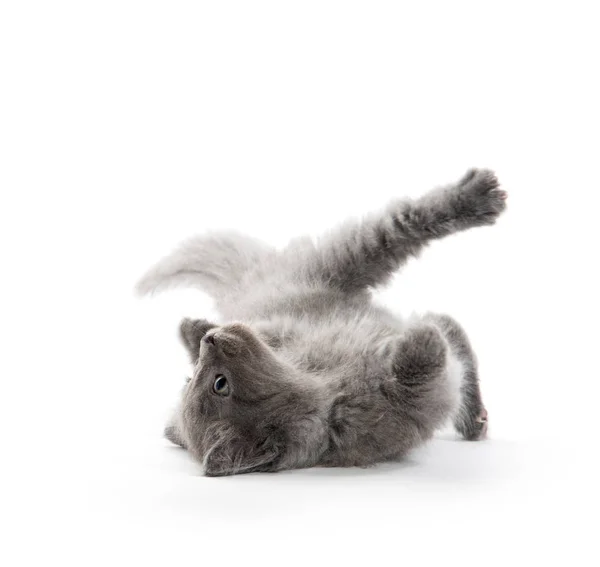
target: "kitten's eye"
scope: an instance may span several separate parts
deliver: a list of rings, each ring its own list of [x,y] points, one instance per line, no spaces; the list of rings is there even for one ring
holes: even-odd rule
[[[223,374],[218,374],[215,378],[215,380],[213,385],[213,389],[216,394],[223,396],[227,396],[229,393],[229,386],[226,378]]]

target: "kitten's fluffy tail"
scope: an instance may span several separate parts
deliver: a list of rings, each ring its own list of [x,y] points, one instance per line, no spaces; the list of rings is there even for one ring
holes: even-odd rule
[[[161,260],[145,274],[136,286],[136,292],[140,295],[145,295],[176,287],[198,287],[214,296],[219,296],[227,289],[232,290],[237,288],[245,275],[250,271],[258,268],[274,252],[268,246],[256,240],[234,233],[215,233],[189,239],[180,244],[178,248]]]

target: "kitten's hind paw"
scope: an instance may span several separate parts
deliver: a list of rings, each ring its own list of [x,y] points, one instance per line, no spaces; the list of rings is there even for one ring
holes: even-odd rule
[[[479,414],[475,419],[476,426],[474,428],[475,437],[472,438],[472,440],[480,440],[485,438],[487,434],[488,426],[488,412],[484,407]]]
[[[461,415],[455,422],[456,428],[465,440],[472,441],[482,440],[486,438],[488,429],[488,412],[483,406],[481,409],[472,415],[467,408],[467,414]]]
[[[506,202],[508,195],[506,191],[500,189],[498,179],[492,171],[484,169],[472,169],[460,180],[455,188],[456,193],[453,202],[457,219],[466,226],[476,226],[493,224],[506,207]]]

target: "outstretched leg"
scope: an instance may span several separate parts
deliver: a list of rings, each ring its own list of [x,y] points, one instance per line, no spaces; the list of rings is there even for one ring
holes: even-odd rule
[[[478,440],[484,438],[487,432],[488,422],[488,415],[483,403],[479,383],[477,367],[477,361],[466,334],[462,327],[453,319],[449,315],[429,314],[424,318],[438,327],[450,345],[452,354],[459,362],[461,372],[460,389],[461,400],[460,406],[453,419],[455,429],[467,440]]]
[[[357,291],[384,283],[410,256],[415,256],[432,240],[473,227],[493,224],[505,207],[506,192],[501,191],[496,177],[491,171],[472,169],[458,183],[435,190],[415,201],[404,200],[391,203],[383,214],[368,217],[362,223],[346,225],[316,246],[304,248],[300,245],[288,248],[288,253],[298,258],[299,264],[298,270],[304,278],[314,281],[322,281],[338,289],[349,292]]]

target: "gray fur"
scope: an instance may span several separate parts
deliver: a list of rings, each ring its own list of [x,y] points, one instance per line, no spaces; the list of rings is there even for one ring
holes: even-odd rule
[[[400,200],[362,222],[350,223],[314,244],[310,239],[296,240],[281,252],[235,234],[210,235],[189,240],[147,274],[137,287],[142,294],[182,284],[197,286],[212,295],[226,324],[186,319],[181,324],[181,337],[194,365],[193,375],[184,388],[180,406],[165,431],[166,438],[188,449],[204,466],[205,474],[212,476],[317,466],[364,466],[401,457],[430,437],[449,419],[466,440],[484,437],[488,422],[479,389],[475,358],[463,329],[448,316],[431,314],[405,322],[372,303],[370,289],[385,283],[394,272],[432,240],[472,227],[493,224],[505,207],[506,192],[499,190],[495,174],[486,170],[470,170],[458,183],[436,190],[415,201]],[[215,379],[226,377],[228,395],[216,393]]]

